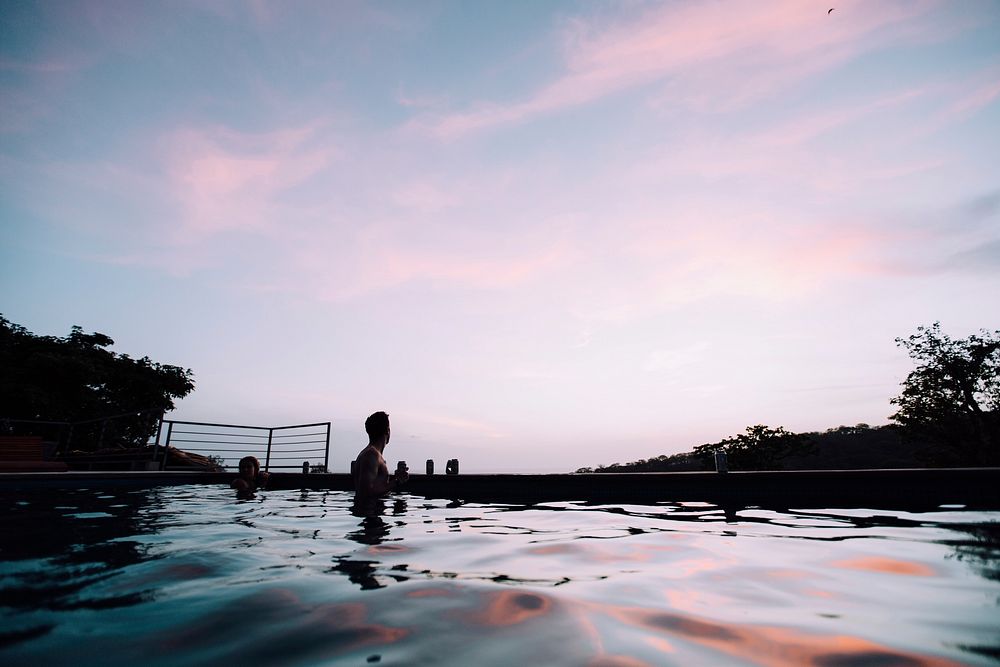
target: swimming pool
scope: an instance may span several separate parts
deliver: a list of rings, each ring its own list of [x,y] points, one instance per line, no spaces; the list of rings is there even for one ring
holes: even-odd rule
[[[460,503],[403,494],[366,506],[356,506],[350,493],[331,491],[269,491],[238,501],[226,487],[192,485],[143,489],[0,491],[0,663],[97,665],[258,664],[692,665],[696,664],[837,665],[995,664],[1000,648],[1000,512],[971,512],[952,507],[917,513],[870,509],[776,510],[691,503],[617,506],[558,503],[530,506]]]

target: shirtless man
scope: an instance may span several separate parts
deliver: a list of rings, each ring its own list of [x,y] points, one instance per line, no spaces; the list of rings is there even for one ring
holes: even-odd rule
[[[390,427],[387,413],[379,411],[369,416],[365,423],[365,428],[369,438],[369,445],[360,452],[356,460],[355,489],[358,496],[375,497],[384,495],[390,491],[397,489],[408,480],[408,471],[399,469],[395,474],[389,474],[383,453],[390,437]]]

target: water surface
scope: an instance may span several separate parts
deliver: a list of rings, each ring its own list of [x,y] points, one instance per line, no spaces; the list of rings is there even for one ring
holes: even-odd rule
[[[137,490],[0,492],[0,662],[7,664],[261,664],[694,665],[912,665],[995,664],[1000,648],[1000,512],[970,512],[953,506],[917,513],[871,509],[774,510],[693,503],[601,506],[573,503],[520,506],[458,503],[403,494],[360,507],[344,492],[271,491],[241,501],[220,487],[184,486]]]

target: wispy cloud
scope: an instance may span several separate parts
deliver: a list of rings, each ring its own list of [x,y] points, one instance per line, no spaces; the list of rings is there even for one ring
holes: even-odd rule
[[[317,132],[317,127],[309,126],[258,134],[242,133],[223,127],[178,130],[170,133],[161,143],[166,156],[166,172],[172,198],[182,211],[182,228],[179,235],[204,234],[235,228],[259,228],[275,222],[268,216],[273,212],[276,197],[314,176],[328,165],[335,149],[310,142]]]
[[[579,19],[568,22],[562,32],[565,73],[519,101],[476,102],[469,109],[441,116],[420,118],[414,123],[441,137],[453,139],[474,131],[521,122],[536,116],[578,106],[627,89],[657,81],[676,79],[694,81],[704,77],[712,78],[716,91],[739,86],[750,72],[763,74],[754,84],[756,90],[743,90],[738,96],[749,100],[768,90],[779,88],[843,63],[846,59],[883,46],[885,30],[898,30],[900,25],[931,10],[932,3],[881,3],[877,5],[848,4],[840,8],[850,20],[830,17],[816,4],[789,1],[768,4],[766,10],[754,2],[663,5],[638,18],[607,27],[605,21]]]
[[[642,367],[645,372],[656,373],[676,370],[696,363],[704,357],[710,346],[707,342],[701,342],[679,348],[657,349],[650,352]]]
[[[1000,95],[1000,70],[992,69],[989,73],[990,79],[978,85],[973,89],[965,93],[945,109],[945,114],[954,119],[967,117],[981,110],[994,103]]]

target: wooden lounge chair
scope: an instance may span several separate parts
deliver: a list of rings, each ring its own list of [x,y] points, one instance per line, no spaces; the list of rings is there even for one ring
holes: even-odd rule
[[[62,461],[45,460],[44,454],[43,439],[39,436],[0,436],[0,472],[59,472],[68,470],[68,466]]]

